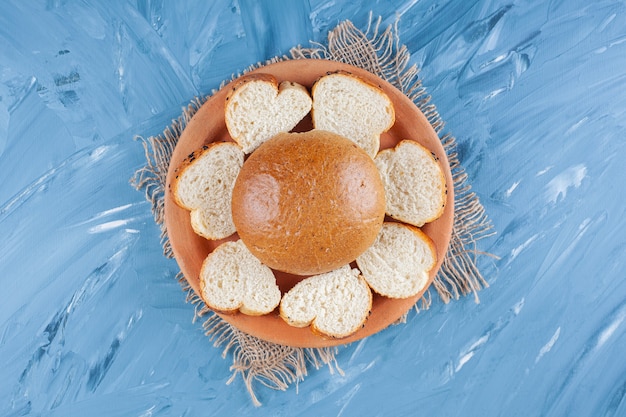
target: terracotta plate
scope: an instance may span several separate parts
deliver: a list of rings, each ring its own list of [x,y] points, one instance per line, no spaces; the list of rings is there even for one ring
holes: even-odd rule
[[[382,87],[394,102],[396,114],[395,126],[381,136],[381,148],[393,147],[400,140],[411,139],[420,143],[436,154],[444,170],[448,187],[447,204],[443,216],[421,229],[433,239],[437,249],[438,262],[430,277],[431,284],[445,256],[451,235],[454,211],[454,200],[451,173],[445,152],[437,135],[425,117],[409,99],[393,86],[368,72],[352,66],[331,61],[319,60],[290,60],[265,66],[255,71],[272,74],[280,81],[294,81],[310,88],[317,79],[328,71],[345,70],[360,76]],[[227,85],[210,98],[198,111],[185,128],[173,153],[166,182],[165,209],[165,220],[169,237],[176,260],[193,290],[199,294],[199,274],[202,263],[206,256],[223,241],[209,241],[195,234],[191,228],[188,211],[179,207],[174,203],[169,186],[173,172],[186,156],[203,145],[215,141],[231,141],[224,120],[224,105],[229,86]],[[422,294],[408,299],[396,300],[374,295],[372,311],[364,327],[354,334],[344,339],[332,339],[313,334],[309,328],[295,328],[286,324],[278,315],[278,309],[266,316],[254,317],[241,314],[221,315],[223,319],[243,331],[262,339],[281,344],[299,347],[326,347],[355,341],[378,332],[396,321],[415,304]],[[277,272],[277,282],[284,293],[303,278]],[[293,130],[304,131],[311,129],[311,119],[306,119]],[[238,238],[232,235],[227,241]]]

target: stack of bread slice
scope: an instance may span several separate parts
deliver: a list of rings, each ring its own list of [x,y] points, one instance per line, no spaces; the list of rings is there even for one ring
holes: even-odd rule
[[[310,326],[313,331],[326,337],[342,338],[352,334],[364,325],[372,307],[372,291],[384,297],[408,298],[419,294],[429,282],[429,275],[437,262],[434,242],[419,228],[442,215],[446,198],[446,184],[442,169],[435,155],[414,140],[402,140],[393,148],[380,150],[380,136],[394,125],[395,117],[393,103],[381,88],[347,72],[339,71],[321,76],[313,85],[310,94],[305,87],[293,82],[279,82],[270,74],[245,75],[232,85],[225,104],[226,126],[233,142],[212,143],[189,156],[178,168],[171,188],[177,204],[190,211],[190,221],[195,232],[208,239],[217,240],[237,233],[232,214],[233,189],[247,156],[281,132],[289,132],[310,112],[314,130],[334,133],[350,140],[369,155],[378,170],[384,190],[385,218],[373,243],[348,264],[332,270],[305,277],[285,294],[281,294],[272,270],[253,255],[249,243],[237,238],[221,244],[206,258],[201,271],[201,297],[210,308],[222,312],[239,312],[252,315],[268,314],[279,306],[279,314],[289,325],[297,327]]]

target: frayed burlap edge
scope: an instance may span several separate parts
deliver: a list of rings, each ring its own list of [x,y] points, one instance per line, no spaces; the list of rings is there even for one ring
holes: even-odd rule
[[[447,153],[453,177],[455,196],[455,217],[449,250],[432,287],[445,303],[471,293],[478,303],[477,292],[487,285],[476,264],[478,256],[483,254],[476,249],[476,241],[491,235],[491,224],[478,198],[472,191],[465,172],[458,159],[455,139],[449,134],[443,134],[444,123],[418,78],[418,69],[416,65],[409,66],[410,55],[405,46],[399,43],[397,24],[380,31],[381,18],[374,20],[371,15],[366,31],[359,30],[349,21],[345,21],[329,32],[327,45],[312,43],[309,48],[297,47],[292,49],[289,56],[279,57],[250,67],[243,72],[286,59],[309,59],[314,58],[334,60],[354,65],[370,71],[391,83],[409,97],[425,115],[440,138]],[[316,369],[327,365],[331,372],[343,373],[336,361],[337,348],[296,348],[274,344],[243,333],[209,310],[189,286],[181,272],[177,277],[187,294],[187,300],[195,306],[195,318],[204,318],[203,328],[216,347],[223,347],[222,357],[233,354],[232,375],[228,385],[240,374],[255,406],[262,405],[254,393],[253,383],[257,382],[272,389],[285,390],[292,384],[303,380],[310,366]],[[143,143],[147,164],[137,171],[130,182],[139,190],[145,190],[146,199],[151,203],[155,220],[161,229],[161,242],[165,256],[171,259],[173,255],[164,221],[164,205],[165,181],[171,155],[184,128],[208,97],[194,99],[161,135],[146,139],[138,137]],[[430,308],[432,296],[430,290],[414,305],[418,311]],[[406,316],[400,322],[406,321]]]

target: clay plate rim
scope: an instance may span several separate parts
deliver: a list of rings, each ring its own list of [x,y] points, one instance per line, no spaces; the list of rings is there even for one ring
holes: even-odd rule
[[[379,86],[389,95],[395,106],[396,118],[394,126],[381,136],[381,149],[392,147],[402,139],[411,139],[420,143],[436,155],[444,171],[448,190],[446,205],[443,216],[421,228],[433,241],[437,249],[438,264],[431,272],[428,287],[432,282],[444,259],[451,236],[454,214],[453,180],[445,151],[438,136],[424,115],[410,99],[392,85],[367,71],[353,66],[333,61],[310,59],[284,61],[264,66],[249,73],[270,73],[280,81],[291,81],[299,83],[310,89],[314,82],[325,73],[340,70],[351,72]],[[174,203],[170,187],[175,170],[188,155],[202,146],[215,141],[232,141],[225,126],[224,115],[225,98],[230,88],[230,82],[207,100],[191,119],[182,133],[172,155],[167,176],[164,202],[165,224],[175,258],[192,290],[199,294],[199,274],[202,263],[208,254],[223,241],[237,239],[236,235],[220,241],[209,241],[195,234],[191,228],[188,211],[181,208]],[[422,296],[423,292],[413,297],[405,299],[391,299],[374,294],[371,314],[363,327],[351,336],[342,339],[326,338],[313,333],[309,328],[297,328],[289,326],[278,316],[278,308],[266,316],[248,316],[240,313],[232,314],[217,313],[227,322],[244,332],[274,343],[296,347],[328,347],[353,342],[381,331],[402,317]],[[277,280],[282,291],[286,291],[302,278],[277,272]],[[293,130],[304,131],[311,128],[310,117]]]

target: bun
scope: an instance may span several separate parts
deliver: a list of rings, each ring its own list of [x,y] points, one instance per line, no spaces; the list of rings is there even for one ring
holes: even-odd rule
[[[298,275],[310,275],[328,272],[351,262],[374,242],[384,219],[385,205],[384,189],[377,169],[372,159],[350,140],[329,132],[314,130],[304,133],[282,133],[264,143],[247,159],[234,185],[232,203],[233,220],[240,237],[252,253],[271,268]]]
[[[214,310],[228,313],[238,311],[250,315],[262,315],[273,311],[279,304],[281,297],[281,293],[276,283],[276,279],[271,269],[264,265],[250,253],[243,243],[239,240],[223,243],[210,253],[203,263],[200,274],[201,296],[207,305]]]
[[[231,202],[233,186],[244,161],[244,153],[237,144],[230,142],[216,142],[202,148],[189,155],[177,170],[175,177],[171,184],[174,200],[181,207],[191,211],[190,219],[193,230],[198,234],[208,239],[221,239],[236,233],[231,213]]]
[[[407,298],[416,295],[429,284],[429,273],[436,263],[436,252],[433,241],[418,228],[410,225],[391,222],[385,222],[374,244],[358,257],[356,262],[364,278],[372,289],[379,294],[392,298]]]
[[[321,77],[312,87],[313,104],[312,113],[313,124],[315,128],[330,131],[343,136],[355,142],[373,158],[379,150],[380,144],[380,134],[391,128],[395,121],[395,113],[393,104],[390,99],[381,88],[345,71],[339,71]]]
[[[310,111],[312,103],[310,95],[305,87],[294,82],[284,81],[279,84],[274,76],[267,74],[255,74],[241,77],[233,84],[230,92],[226,98],[225,111],[225,122],[229,133],[233,140],[239,144],[246,154],[251,153],[262,143],[280,132],[287,132],[293,129]]]
[[[360,275],[358,270],[352,269],[348,265],[330,272],[310,277],[300,282],[284,295],[280,304],[280,316],[290,325],[296,327],[305,327],[310,325],[313,332],[337,338],[342,338],[350,335],[363,326],[371,310],[372,304],[372,295],[368,286]]]
[[[446,186],[444,174],[434,154],[415,141],[409,140],[402,140],[394,148],[382,150],[374,160],[379,170],[385,189],[387,205],[386,213],[393,218],[419,227],[438,218],[443,214],[446,198]]]

